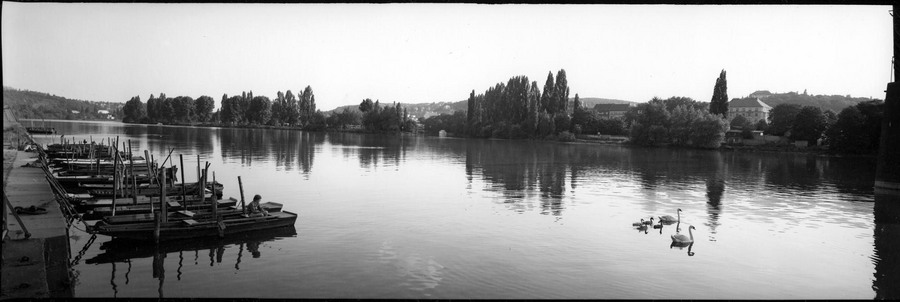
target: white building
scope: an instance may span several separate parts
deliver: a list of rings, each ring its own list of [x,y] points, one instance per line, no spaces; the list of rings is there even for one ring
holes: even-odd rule
[[[727,117],[729,121],[738,116],[742,116],[751,123],[754,124],[761,120],[767,120],[768,115],[772,107],[763,102],[758,98],[752,97],[750,98],[734,99],[728,103],[728,108]]]

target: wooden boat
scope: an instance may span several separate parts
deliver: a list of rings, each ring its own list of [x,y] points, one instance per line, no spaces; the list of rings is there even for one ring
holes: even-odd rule
[[[158,184],[140,183],[135,191],[130,184],[123,185],[124,194],[119,196],[131,197],[134,190],[138,196],[157,196],[161,193]],[[111,197],[114,193],[112,184],[81,184],[79,187],[87,189],[88,194],[98,197]],[[207,184],[205,191],[209,192],[214,188],[217,197],[221,198],[224,185],[218,182],[214,184]],[[176,183],[167,185],[167,193],[173,195],[181,195],[182,191],[182,184]],[[186,195],[197,195],[199,185],[195,182],[184,185]]]
[[[244,232],[283,227],[294,225],[298,215],[289,211],[273,212],[266,216],[257,216],[233,218],[224,218],[217,220],[210,219],[198,221],[193,219],[165,222],[160,224],[158,231],[160,241],[193,238],[204,238],[223,237]],[[108,224],[103,221],[99,221],[88,229],[92,234],[100,234],[118,238],[151,241],[155,240],[156,223],[152,222],[144,223]]]
[[[153,204],[144,204],[132,205],[126,204],[120,205],[116,204],[116,215],[122,215],[146,213],[150,213],[152,209],[159,210],[159,205],[155,203]],[[207,209],[211,207],[210,202],[203,203],[197,202],[193,203],[191,202],[183,203],[176,201],[167,201],[169,211],[187,210],[192,211]],[[100,207],[96,207],[82,214],[82,218],[86,220],[92,220],[101,219],[104,217],[112,215],[112,206],[104,206]],[[233,198],[218,200],[218,207],[222,208],[226,208],[237,204],[237,200]]]
[[[99,207],[108,207],[112,205],[113,198],[94,198],[78,199],[70,199],[69,201],[75,208],[78,212],[86,212]],[[129,197],[123,198],[116,198],[116,202],[117,206],[132,205],[146,205],[152,203],[159,203],[159,196],[138,196],[136,204],[134,198]],[[166,202],[193,203],[197,203],[201,202],[200,196],[192,195],[186,195],[184,199],[179,195],[166,196]],[[207,192],[204,197],[207,202],[213,200],[211,192]]]
[[[110,224],[141,223],[153,222],[157,214],[145,213],[140,214],[135,214],[108,216],[101,218],[105,223]],[[213,214],[208,204],[206,209],[191,211],[184,210],[169,212],[167,216],[169,221],[192,219],[197,220],[208,219],[212,219]],[[235,218],[245,213],[238,205],[218,209],[218,214],[226,218]],[[283,205],[280,203],[270,202],[266,202],[259,205],[269,213],[281,212]]]
[[[26,127],[26,131],[31,134],[55,134],[56,132],[55,128],[49,127]]]

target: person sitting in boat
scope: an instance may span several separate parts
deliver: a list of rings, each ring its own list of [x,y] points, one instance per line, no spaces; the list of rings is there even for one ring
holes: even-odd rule
[[[258,215],[263,216],[268,215],[267,211],[262,207],[260,203],[261,201],[261,196],[258,194],[253,197],[253,201],[249,204],[249,208],[251,215],[257,216]]]

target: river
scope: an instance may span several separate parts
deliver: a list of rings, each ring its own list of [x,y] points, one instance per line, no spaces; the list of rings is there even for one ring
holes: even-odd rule
[[[246,199],[258,194],[300,215],[294,228],[227,238],[148,246],[123,245],[104,236],[93,238],[75,227],[70,230],[75,297],[321,298],[536,299],[871,299],[879,293],[878,262],[896,263],[898,255],[887,255],[876,248],[874,159],[809,156],[802,154],[713,151],[523,141],[442,138],[404,135],[373,135],[275,130],[136,125],[107,122],[46,121],[47,125],[74,140],[116,138],[130,140],[135,150],[147,150],[160,161],[172,147],[175,166],[184,160],[187,181],[197,181],[197,160],[210,163],[217,181],[225,184],[225,196],[239,197],[238,176],[242,179]],[[681,208],[680,223],[644,231],[636,230],[631,223],[654,216],[675,215]],[[685,235],[691,225],[695,243],[688,247],[671,246],[677,225]],[[60,136],[36,135],[38,143],[59,142]]]

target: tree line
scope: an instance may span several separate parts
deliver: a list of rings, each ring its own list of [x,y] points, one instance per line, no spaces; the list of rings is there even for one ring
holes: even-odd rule
[[[664,100],[655,98],[649,102],[631,108],[624,118],[604,119],[595,111],[582,105],[576,92],[571,110],[568,105],[570,91],[565,71],[561,68],[555,76],[549,72],[542,91],[536,81],[531,81],[525,76],[512,77],[505,83],[499,83],[476,95],[474,90],[470,91],[466,111],[430,117],[424,121],[426,132],[433,134],[442,129],[457,136],[505,138],[539,138],[572,141],[578,135],[584,133],[618,135],[628,135],[633,143],[641,145],[658,145],[667,144],[708,148],[716,148],[721,144],[728,127],[724,117],[727,112],[727,86],[725,69],[721,71],[714,87],[714,93],[710,103],[701,103],[689,98],[675,97]]]
[[[216,123],[235,126],[258,125],[300,127],[306,129],[322,129],[327,125],[325,114],[316,109],[315,96],[311,87],[307,86],[303,91],[295,96],[289,89],[284,93],[278,90],[276,99],[272,100],[265,96],[254,96],[252,91],[229,97],[226,93],[222,95],[219,111],[213,112],[215,105],[213,98],[205,95],[195,99],[188,96],[180,96],[171,98],[162,93],[157,97],[151,95],[146,104],[141,101],[139,96],[132,97],[123,107],[124,123]]]

